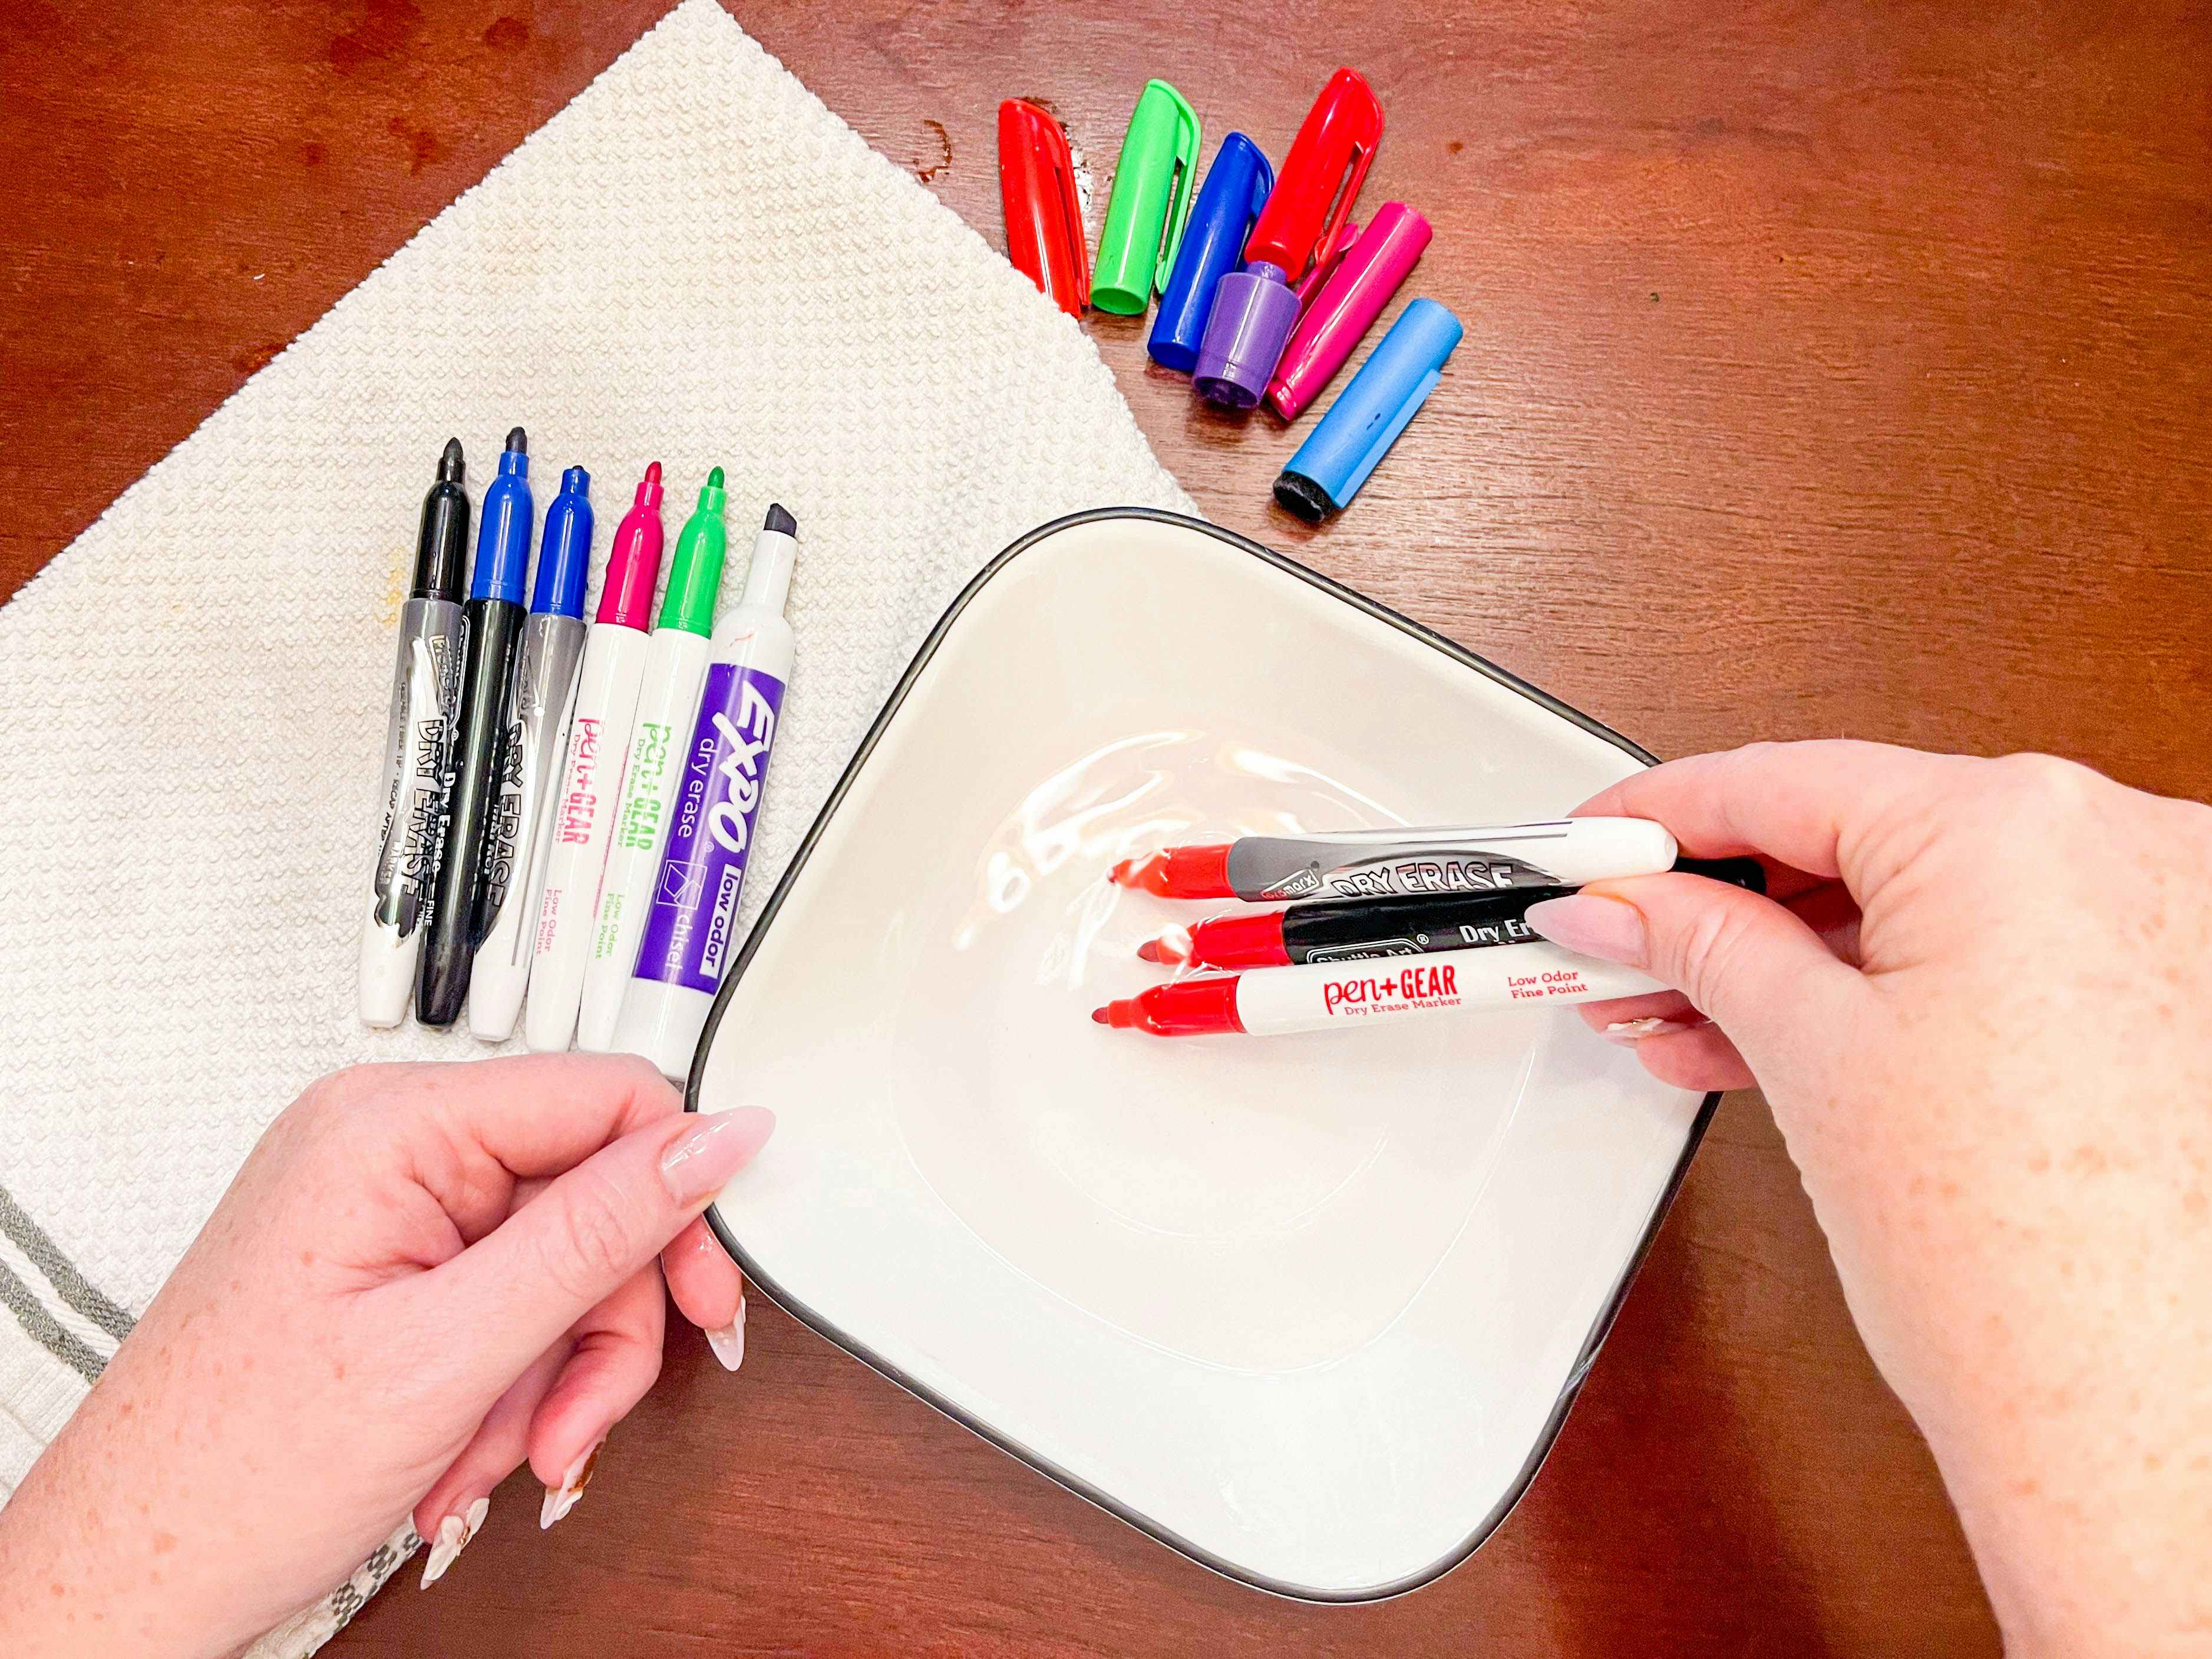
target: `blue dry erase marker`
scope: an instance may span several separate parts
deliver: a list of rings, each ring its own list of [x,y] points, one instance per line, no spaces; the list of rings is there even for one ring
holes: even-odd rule
[[[502,1042],[513,1035],[532,965],[538,912],[556,796],[556,773],[565,749],[586,633],[583,613],[593,526],[586,469],[570,467],[545,517],[529,616],[524,626],[507,714],[501,784],[487,833],[485,866],[479,898],[477,951],[469,1005],[469,1029],[481,1040]]]
[[[1276,501],[1304,520],[1315,523],[1347,506],[1437,383],[1443,367],[1462,337],[1462,325],[1445,307],[1423,297],[1411,303],[1279,477],[1273,489]]]
[[[507,709],[524,616],[523,598],[535,508],[529,486],[526,433],[519,426],[509,432],[496,476],[484,492],[469,601],[462,607],[466,636],[459,720],[453,753],[453,775],[448,796],[447,849],[437,876],[434,908],[421,954],[416,994],[416,1018],[424,1025],[449,1026],[462,1012],[477,943],[476,919],[492,811],[503,775]]]
[[[1158,310],[1148,347],[1150,356],[1164,367],[1187,374],[1194,369],[1221,276],[1241,268],[1242,250],[1273,187],[1273,172],[1261,149],[1243,133],[1232,131],[1225,137],[1200,191]]]

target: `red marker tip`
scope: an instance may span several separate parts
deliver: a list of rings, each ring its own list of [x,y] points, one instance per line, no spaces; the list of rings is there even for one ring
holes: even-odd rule
[[[1098,1007],[1092,1012],[1091,1018],[1095,1023],[1109,1025],[1113,1023],[1110,1006]]]
[[[661,464],[656,460],[649,465],[646,471],[645,480],[651,483],[660,483],[662,478],[662,471]]]
[[[1227,879],[1228,844],[1224,843],[1174,847],[1137,858],[1124,860],[1112,867],[1109,878],[1120,886],[1139,889],[1168,899],[1235,896]]]

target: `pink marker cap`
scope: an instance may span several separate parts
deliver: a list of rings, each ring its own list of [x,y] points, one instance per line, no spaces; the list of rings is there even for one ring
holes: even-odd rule
[[[646,632],[650,629],[654,591],[659,579],[664,538],[659,513],[663,493],[660,463],[651,463],[636,489],[634,504],[619,525],[611,552],[595,621]]]
[[[1285,421],[1296,420],[1346,361],[1410,272],[1431,239],[1431,228],[1424,216],[1402,203],[1383,204],[1342,258],[1301,317],[1266,392],[1266,401]]]

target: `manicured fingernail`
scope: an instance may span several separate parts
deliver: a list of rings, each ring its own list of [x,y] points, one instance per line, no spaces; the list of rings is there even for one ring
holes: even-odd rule
[[[580,1498],[593,1474],[605,1440],[596,1443],[570,1467],[559,1487],[546,1487],[540,1518],[541,1530],[548,1528],[567,1516]]]
[[[744,1352],[745,1303],[741,1296],[734,1319],[726,1327],[708,1330],[705,1334],[711,1350],[718,1361],[726,1371],[736,1372],[741,1365]]]
[[[1687,1024],[1658,1017],[1649,1017],[1608,1024],[1601,1033],[1607,1040],[1632,1047],[1643,1039],[1670,1035],[1692,1029]]]
[[[1525,915],[1526,924],[1551,942],[1574,951],[1628,966],[1643,966],[1648,954],[1646,930],[1642,914],[1627,902],[1600,895],[1583,893],[1541,902],[1530,907]]]
[[[763,1107],[743,1107],[699,1119],[695,1128],[677,1141],[662,1157],[659,1171],[671,1194],[679,1204],[692,1204],[717,1193],[767,1140],[775,1127],[775,1115]]]
[[[463,1512],[447,1515],[439,1523],[420,1585],[426,1589],[442,1577],[481,1527],[489,1508],[488,1497],[479,1497]]]

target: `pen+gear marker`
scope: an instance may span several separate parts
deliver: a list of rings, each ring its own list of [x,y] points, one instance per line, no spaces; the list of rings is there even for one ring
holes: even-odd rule
[[[635,965],[616,1028],[615,1048],[644,1055],[672,1080],[685,1077],[727,963],[737,948],[736,916],[794,654],[793,632],[783,612],[798,549],[795,522],[781,505],[772,505],[755,544],[740,602],[717,622],[696,715],[681,757],[682,772]]]
[[[526,616],[523,600],[534,508],[529,487],[526,433],[518,426],[508,434],[496,477],[485,490],[469,599],[463,607],[466,639],[446,850],[438,877],[436,905],[422,948],[416,986],[416,1017],[424,1024],[446,1027],[459,1017],[469,988],[489,825],[503,775],[507,710],[519,641]]]
[[[594,1052],[610,1051],[637,953],[667,827],[669,810],[681,770],[680,746],[690,731],[698,707],[726,544],[724,471],[716,466],[701,492],[696,507],[679,534],[658,624],[652,634],[629,734],[624,776],[597,903],[579,1015],[578,1047]]]
[[[1093,1011],[1096,1024],[1167,1036],[1237,1034],[1256,1036],[1358,1027],[1406,1016],[1567,1003],[1642,994],[1667,988],[1647,975],[1537,942],[1419,957],[1388,967],[1371,961],[1261,969],[1168,982]]]
[[[565,1052],[574,1038],[597,908],[635,712],[649,652],[649,632],[663,550],[661,466],[649,465],[613,540],[598,611],[587,636],[558,787],[540,896],[534,908],[533,954],[524,1016],[525,1041],[536,1052]]]
[[[380,796],[383,813],[371,908],[362,941],[359,998],[362,1021],[373,1027],[395,1027],[404,1018],[411,998],[422,937],[430,916],[445,838],[452,746],[464,646],[462,596],[470,516],[462,445],[453,437],[445,445],[436,478],[423,500],[410,592],[401,609]]]
[[[489,823],[477,930],[479,939],[468,1005],[470,1031],[483,1042],[504,1042],[513,1036],[532,967],[538,911],[558,790],[558,767],[564,755],[586,630],[582,619],[593,528],[587,471],[579,465],[567,470],[544,524],[529,615],[524,623],[507,720],[501,791]]]

